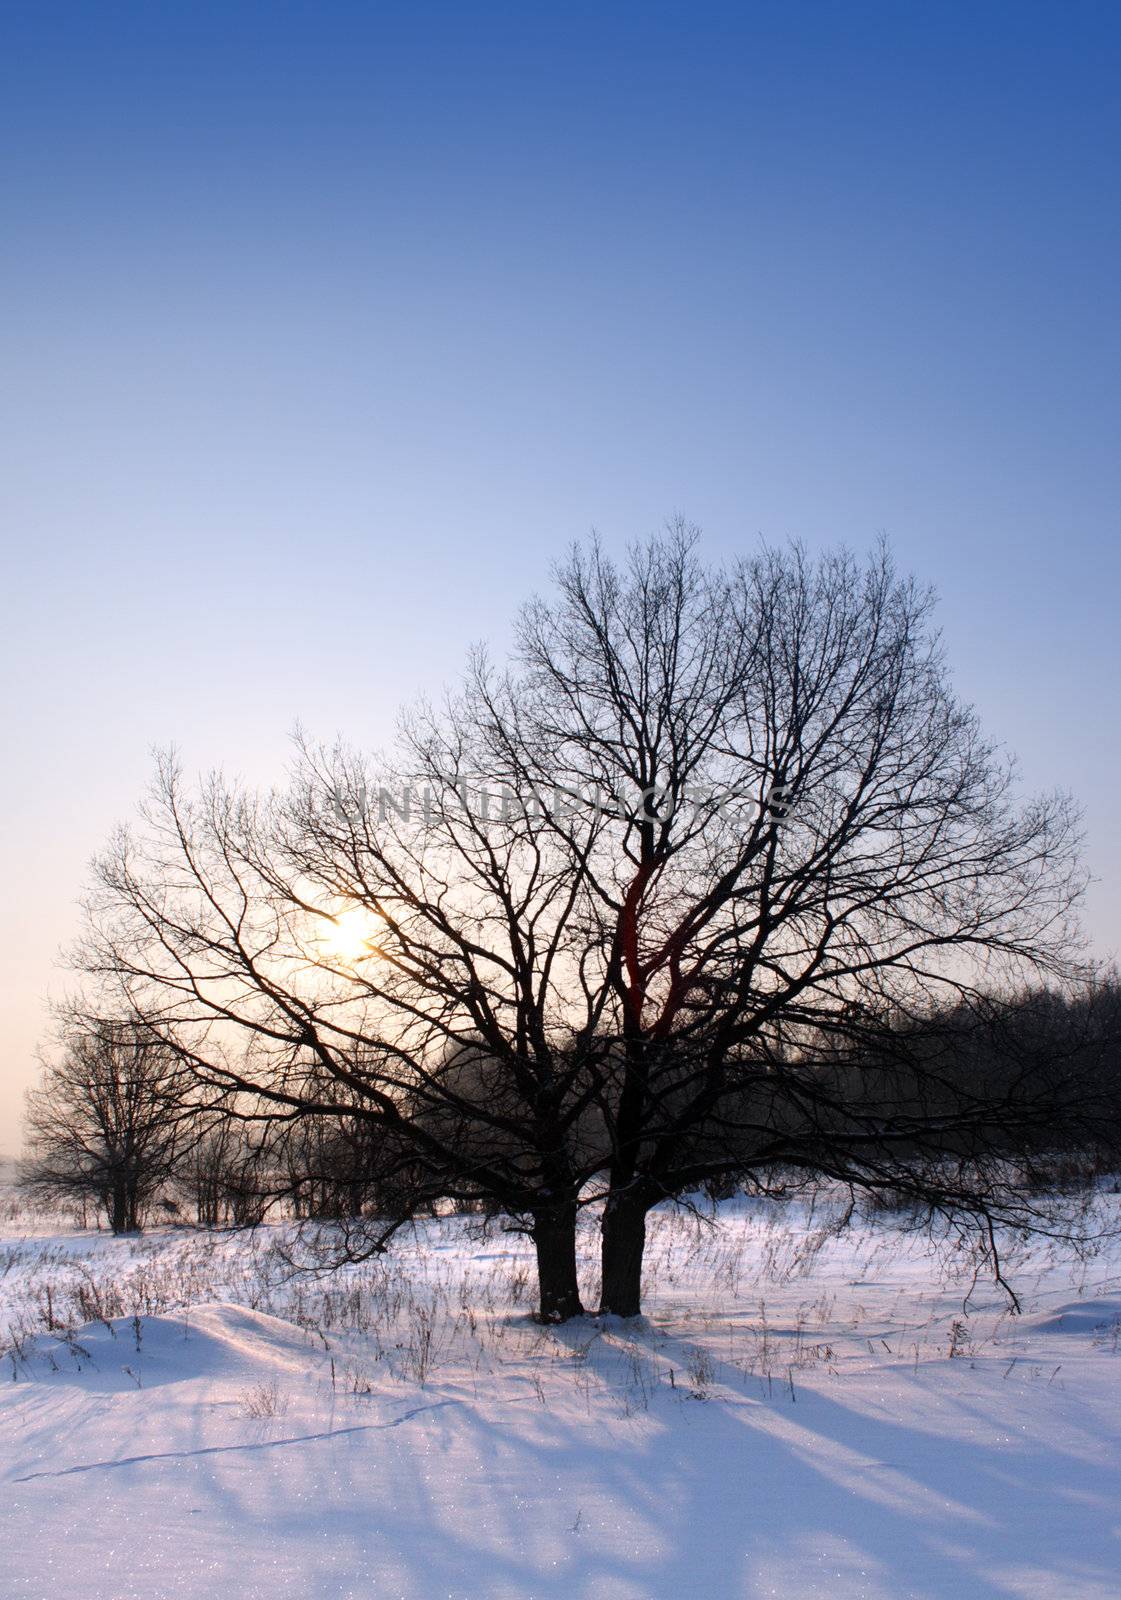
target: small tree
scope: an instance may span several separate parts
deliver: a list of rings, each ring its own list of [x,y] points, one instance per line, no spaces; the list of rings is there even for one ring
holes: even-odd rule
[[[114,1233],[135,1232],[160,1188],[174,1176],[181,1149],[185,1075],[174,1054],[134,1017],[119,1019],[70,1012],[61,1019],[59,1056],[44,1061],[42,1080],[27,1098],[27,1156],[21,1178],[23,1186],[49,1200],[96,1200]]]
[[[294,1215],[301,1219],[401,1218],[412,1214],[431,1194],[418,1184],[408,1161],[398,1160],[378,1123],[358,1113],[344,1111],[333,1114],[314,1114],[295,1119],[277,1140],[278,1188],[289,1201]],[[327,1100],[337,1098],[328,1084],[323,1095]]]
[[[224,1108],[199,1111],[188,1124],[188,1146],[178,1166],[179,1188],[191,1205],[201,1227],[248,1226],[259,1224],[267,1213],[273,1187],[273,1167],[266,1152],[250,1138],[246,1124]]]

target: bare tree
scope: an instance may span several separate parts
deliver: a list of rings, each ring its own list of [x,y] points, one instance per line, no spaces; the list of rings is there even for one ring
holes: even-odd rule
[[[255,1226],[263,1220],[278,1187],[271,1152],[252,1138],[249,1125],[231,1114],[226,1107],[194,1111],[186,1124],[186,1148],[178,1167],[178,1186],[192,1205],[198,1225],[209,1228]]]
[[[301,767],[289,792],[260,802],[214,779],[193,799],[167,761],[141,835],[122,835],[101,862],[82,964],[126,983],[135,1005],[202,1082],[258,1097],[263,1113],[340,1115],[334,1083],[351,1113],[376,1122],[424,1189],[468,1200],[481,1195],[529,1229],[537,1243],[542,1315],[561,1319],[580,1310],[573,1237],[578,1204],[604,1196],[601,1308],[627,1316],[638,1312],[645,1219],[651,1206],[694,1185],[785,1164],[865,1187],[906,1178],[947,1213],[987,1228],[1006,1217],[1033,1223],[986,1157],[997,1113],[978,1096],[959,1098],[950,1119],[971,1156],[948,1178],[945,1100],[915,1096],[911,1065],[906,1116],[879,1059],[854,1096],[850,1048],[846,1096],[839,1094],[838,1040],[864,1038],[950,994],[964,1004],[986,984],[1074,971],[1072,912],[1080,893],[1076,819],[1063,796],[1018,802],[1014,775],[951,692],[926,593],[896,575],[883,549],[867,562],[773,550],[721,572],[700,565],[690,530],[678,524],[618,568],[597,548],[575,551],[557,573],[557,595],[524,610],[514,660],[501,672],[478,654],[457,697],[408,719],[392,774],[346,751],[301,746]],[[1004,1095],[1003,1126],[1039,1116],[1039,1097],[1017,1109]]]
[[[579,808],[553,807],[552,828],[583,888],[587,950],[596,956],[597,1103],[609,1142],[601,1307],[627,1316],[638,1311],[645,1214],[659,1200],[742,1167],[787,1163],[863,1186],[908,1174],[939,1206],[989,1227],[997,1215],[1026,1220],[1020,1200],[981,1160],[1055,1111],[1053,1096],[958,1096],[951,1117],[972,1161],[946,1179],[946,1097],[922,1111],[912,1094],[906,1127],[896,1094],[886,1094],[883,1052],[863,1094],[842,1101],[820,1041],[877,1036],[900,1011],[915,1017],[947,993],[965,1005],[979,989],[1033,972],[1070,974],[1078,941],[1071,914],[1081,889],[1076,816],[1061,795],[1017,804],[1014,771],[982,737],[974,715],[954,699],[931,618],[932,596],[897,576],[884,549],[863,567],[844,554],[810,563],[798,549],[769,553],[719,574],[696,563],[690,531],[679,526],[618,569],[597,550],[575,552],[558,574],[559,597],[523,613],[517,670],[498,678],[478,665],[467,699],[492,767],[511,783],[602,796],[607,826],[590,833]]]
[[[598,1162],[578,1159],[570,1135],[590,1096],[570,1047],[575,1017],[587,1031],[588,1003],[578,979],[582,934],[578,903],[545,816],[528,808],[497,836],[458,795],[453,776],[417,743],[412,746],[432,791],[429,811],[420,830],[398,814],[334,802],[367,786],[358,766],[340,755],[328,771],[310,749],[292,792],[261,802],[212,779],[199,796],[186,795],[175,762],[163,760],[141,834],[121,834],[100,864],[81,963],[87,972],[124,983],[135,1006],[209,1095],[240,1097],[241,1114],[288,1127],[309,1118],[370,1120],[378,1125],[378,1180],[383,1192],[396,1187],[394,1212],[374,1229],[371,1247],[420,1206],[444,1194],[467,1202],[482,1195],[532,1234],[538,1251],[541,1316],[557,1320],[579,1312],[574,1227],[581,1184]],[[355,933],[355,912],[369,920]]]
[[[320,1098],[337,1104],[336,1113],[297,1116],[274,1141],[285,1196],[297,1218],[394,1220],[409,1217],[432,1196],[426,1193],[423,1176],[416,1173],[410,1145],[405,1147],[404,1158],[376,1120],[362,1114],[361,1102],[356,1107],[353,1096],[343,1096],[335,1083],[328,1078],[320,1085]]]
[[[59,1055],[45,1061],[40,1085],[27,1096],[27,1157],[21,1180],[24,1186],[51,1199],[96,1199],[115,1234],[135,1231],[161,1188],[173,1177],[182,1148],[185,1075],[173,1051],[146,1029],[137,1017],[88,1016],[71,1011],[61,1021]]]

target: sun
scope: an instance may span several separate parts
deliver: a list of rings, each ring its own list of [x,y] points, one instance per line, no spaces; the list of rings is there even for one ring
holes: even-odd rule
[[[320,926],[318,935],[320,947],[325,957],[332,963],[352,965],[360,961],[378,957],[381,953],[377,946],[377,940],[385,927],[374,914],[362,908],[351,908],[332,917]]]

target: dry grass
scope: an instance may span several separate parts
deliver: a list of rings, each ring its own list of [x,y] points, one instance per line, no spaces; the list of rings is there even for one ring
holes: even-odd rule
[[[963,1312],[976,1264],[947,1249],[940,1259],[887,1218],[867,1219],[840,1235],[831,1217],[796,1206],[776,1210],[750,1204],[730,1207],[718,1225],[688,1208],[660,1210],[650,1220],[645,1292],[651,1315],[633,1323],[591,1318],[550,1330],[531,1318],[533,1261],[527,1240],[469,1219],[447,1218],[419,1225],[390,1255],[316,1276],[291,1271],[291,1227],[279,1224],[244,1233],[166,1229],[135,1238],[29,1236],[0,1243],[0,1342],[15,1377],[29,1338],[122,1318],[134,1318],[139,1340],[143,1317],[220,1301],[247,1306],[297,1324],[330,1358],[331,1388],[357,1403],[387,1381],[422,1387],[442,1377],[544,1405],[556,1380],[572,1383],[583,1405],[610,1401],[625,1417],[646,1409],[661,1389],[685,1400],[710,1398],[723,1386],[768,1396],[796,1392],[796,1376],[811,1369],[839,1376],[851,1362],[999,1357],[1008,1308],[990,1290]],[[595,1302],[596,1218],[587,1216],[580,1234],[586,1297]],[[1046,1253],[1021,1244],[1012,1266],[1027,1287],[1052,1266]],[[283,1397],[254,1391],[243,1402],[249,1416],[276,1416]]]

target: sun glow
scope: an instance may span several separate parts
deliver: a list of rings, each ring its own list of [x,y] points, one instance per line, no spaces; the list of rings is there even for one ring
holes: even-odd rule
[[[381,956],[376,942],[380,932],[384,931],[379,919],[373,914],[361,908],[353,908],[340,913],[326,921],[319,931],[319,942],[324,958],[333,965],[351,965]]]

